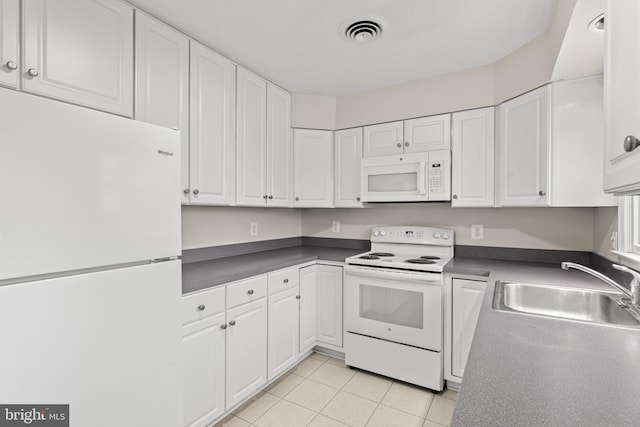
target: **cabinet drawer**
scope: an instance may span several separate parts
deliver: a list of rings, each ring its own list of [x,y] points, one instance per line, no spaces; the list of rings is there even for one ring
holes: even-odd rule
[[[266,296],[267,292],[267,276],[260,276],[246,280],[227,286],[227,308],[235,307],[246,303],[251,302]]]
[[[284,270],[279,272],[268,274],[268,280],[269,296],[291,288],[298,287],[299,283],[299,268],[291,268],[293,269]]]
[[[185,325],[217,314],[225,310],[225,287],[221,286],[213,289],[182,297],[182,324]]]

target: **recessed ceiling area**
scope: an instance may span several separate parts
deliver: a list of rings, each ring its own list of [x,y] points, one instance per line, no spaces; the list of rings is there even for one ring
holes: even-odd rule
[[[132,4],[161,19],[240,64],[292,92],[322,95],[342,96],[490,64],[509,54],[547,31],[551,23],[557,0],[262,0],[192,0],[188,1],[166,0],[129,0]],[[369,15],[382,17],[387,23],[379,39],[364,43],[347,42],[339,29],[344,20]]]

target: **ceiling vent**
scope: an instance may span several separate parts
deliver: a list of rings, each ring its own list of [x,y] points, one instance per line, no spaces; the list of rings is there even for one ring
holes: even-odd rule
[[[371,16],[367,17],[362,17],[355,19],[351,19],[344,21],[341,25],[339,30],[342,36],[348,41],[359,43],[372,42],[380,37],[386,27],[386,21],[382,18],[375,16]]]

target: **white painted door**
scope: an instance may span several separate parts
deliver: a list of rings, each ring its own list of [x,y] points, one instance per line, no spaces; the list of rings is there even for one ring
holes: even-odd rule
[[[494,159],[494,107],[486,108],[453,113],[452,118],[453,125],[452,146],[452,207],[493,207],[495,202],[494,191],[494,176],[495,172]]]
[[[188,205],[190,192],[189,183],[189,39],[179,32],[139,11],[135,13],[136,22],[135,31],[136,47],[135,51],[136,77],[135,110],[134,119],[174,129],[180,132],[181,146],[181,202]]]
[[[298,357],[299,335],[299,289],[296,287],[268,297],[269,302],[268,323],[268,381],[274,378],[294,364]]]
[[[19,88],[21,68],[21,62],[19,56],[19,42],[20,38],[19,31],[19,0],[0,0],[0,84],[14,88]]]
[[[363,157],[369,157],[403,153],[404,144],[403,125],[401,120],[396,122],[392,122],[368,126],[363,127]]]
[[[266,154],[266,131],[267,85],[266,81],[242,68],[238,68],[237,73],[237,134],[236,138],[237,156],[237,180],[236,199],[237,205],[246,206],[265,206],[267,197],[265,180]]]
[[[451,145],[450,129],[451,123],[451,114],[441,114],[443,115],[432,116],[406,120],[404,122],[404,153],[422,152],[436,150],[449,149]]]
[[[343,268],[338,266],[318,265],[317,305],[317,342],[328,344],[338,347],[342,347],[343,343]]]
[[[291,94],[273,85],[267,83],[267,106],[266,181],[267,206],[280,207],[287,207],[292,205],[293,181],[293,160],[290,119],[291,111]]]
[[[225,58],[204,46],[191,41],[190,80],[190,203],[200,205],[234,205],[235,199],[235,65]]]
[[[24,32],[23,53],[24,67],[23,89],[30,92],[130,117],[133,116],[134,71],[133,64],[133,8],[118,0],[25,0],[23,4]]]
[[[629,144],[635,138],[640,138],[640,74],[640,30],[638,23],[640,16],[640,4],[635,0],[608,0],[607,5],[606,16],[604,82],[605,102],[605,146],[604,191],[620,193],[632,191],[637,194],[640,189],[640,148],[625,152],[625,138],[630,137],[627,144],[629,150],[636,144]]]
[[[452,375],[462,378],[474,335],[478,317],[482,303],[486,286],[486,282],[461,279],[452,279],[452,367]]]
[[[295,207],[332,207],[333,203],[333,140],[331,131],[317,130],[294,129],[294,183]]]
[[[183,327],[182,350],[183,392],[183,425],[191,427],[204,427],[220,416],[225,410],[225,342],[226,338],[225,329],[225,312],[218,314],[190,324]]]
[[[300,339],[299,352],[303,353],[312,349],[316,343],[317,333],[317,296],[318,276],[319,266],[315,265],[300,269],[299,309],[300,325]]]
[[[362,142],[363,128],[357,128],[341,130],[334,133],[335,167],[335,185],[334,202],[335,207],[362,207],[361,196],[361,172]]]
[[[227,311],[226,376],[226,408],[229,409],[239,403],[262,387],[267,381],[267,298],[263,298]]]
[[[549,190],[547,173],[548,167],[548,97],[549,87],[545,86],[501,104],[498,108],[499,113],[498,122],[497,191],[497,204],[501,206],[544,206],[548,204],[548,194]]]

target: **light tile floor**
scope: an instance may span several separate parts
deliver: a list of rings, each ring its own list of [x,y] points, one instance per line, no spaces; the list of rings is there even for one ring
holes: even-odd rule
[[[260,393],[215,427],[342,427],[346,426],[359,427],[440,427],[449,425],[457,399],[457,392],[449,390],[438,393],[357,369],[347,368],[342,360],[319,354],[313,353],[264,391]]]

